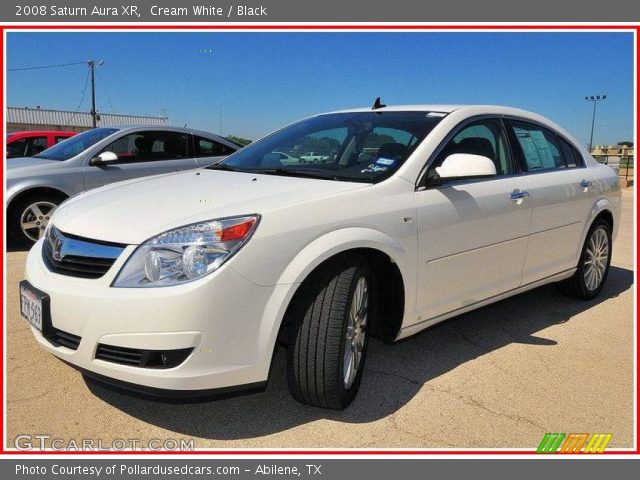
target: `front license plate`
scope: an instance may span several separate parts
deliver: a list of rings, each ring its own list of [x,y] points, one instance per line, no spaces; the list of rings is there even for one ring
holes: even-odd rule
[[[43,329],[43,296],[30,287],[26,282],[22,282],[20,286],[20,292],[21,314],[30,324],[41,332]]]

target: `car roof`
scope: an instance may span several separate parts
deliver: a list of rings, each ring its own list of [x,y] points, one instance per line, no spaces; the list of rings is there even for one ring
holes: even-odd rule
[[[46,134],[63,135],[74,135],[78,132],[69,131],[65,130],[30,130],[26,131],[17,131],[7,132],[8,136],[16,135],[33,136]]]
[[[157,130],[172,131],[186,133],[190,133],[215,137],[224,138],[216,134],[209,132],[194,129],[186,127],[181,127],[161,125],[126,125],[122,126],[115,126],[97,127],[102,128],[115,129],[122,132],[132,130]]]
[[[186,127],[165,126],[159,125],[127,125],[129,126],[99,127],[98,128],[114,129],[118,131],[118,133],[125,133],[129,131],[133,132],[142,130],[161,131],[170,131],[182,133],[187,133],[213,139],[236,149],[242,148],[240,146],[219,135],[209,132],[194,129]]]
[[[427,111],[445,113],[450,113],[458,109],[467,106],[465,105],[443,104],[425,104],[421,105],[392,105],[381,107],[375,111]],[[367,107],[362,107],[342,110],[331,112],[329,113],[340,113],[361,112],[372,111],[372,106]]]
[[[494,114],[514,115],[523,116],[538,117],[540,116],[532,112],[516,108],[498,105],[482,104],[415,104],[413,105],[393,105],[385,106],[375,110],[378,112],[391,111],[389,112],[410,111],[418,111],[435,112],[448,114],[457,111],[467,111],[471,114],[477,114],[481,113]],[[331,113],[368,112],[374,111],[372,107],[361,107],[336,111]]]
[[[464,105],[446,104],[425,104],[421,105],[407,105],[387,106],[374,110],[370,107],[353,109],[331,112],[332,113],[381,112],[406,112],[410,111],[425,112],[432,112],[446,114],[454,113],[469,117],[480,115],[500,115],[517,117],[530,120],[541,123],[558,131],[570,138],[575,144],[581,144],[561,127],[549,119],[543,116],[533,112],[521,109],[499,105],[469,104]]]
[[[329,113],[382,112],[406,112],[410,111],[443,113],[448,115],[454,112],[459,115],[459,118],[486,115],[511,116],[537,122],[558,132],[568,139],[585,154],[590,154],[583,144],[566,130],[551,120],[539,114],[522,109],[498,105],[474,104],[420,104],[416,105],[395,105],[387,106],[374,110],[370,107],[364,107],[337,111]]]

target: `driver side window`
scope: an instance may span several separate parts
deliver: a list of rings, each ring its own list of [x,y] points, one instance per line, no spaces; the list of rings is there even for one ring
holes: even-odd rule
[[[118,163],[127,163],[182,159],[187,157],[186,148],[186,134],[177,132],[157,131],[144,131],[129,134],[119,138],[102,150],[115,153],[118,157]]]
[[[432,165],[431,171],[434,171],[434,167],[439,167],[450,154],[461,153],[479,155],[489,158],[495,164],[497,176],[506,175],[513,173],[513,168],[508,149],[506,136],[501,122],[496,119],[487,119],[475,122],[466,126],[455,135],[448,143],[438,156]]]

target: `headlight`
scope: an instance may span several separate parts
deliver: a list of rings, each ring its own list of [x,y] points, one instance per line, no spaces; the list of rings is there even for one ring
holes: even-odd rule
[[[113,287],[151,287],[170,286],[189,282],[200,278],[214,271],[243,246],[252,234],[259,220],[258,214],[207,221],[188,225],[165,232],[148,240],[138,247],[127,261],[114,282]]]

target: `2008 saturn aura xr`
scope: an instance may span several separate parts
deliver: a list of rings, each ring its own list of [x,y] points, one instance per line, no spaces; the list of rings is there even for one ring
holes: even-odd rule
[[[63,202],[27,258],[26,279],[20,285],[21,309],[41,347],[93,377],[128,389],[166,397],[200,395],[265,385],[277,341],[286,342],[288,383],[293,397],[304,403],[334,409],[344,408],[354,399],[362,377],[370,336],[393,342],[456,315],[545,284],[559,281],[562,291],[581,299],[595,298],[604,286],[611,260],[612,242],[619,227],[620,195],[618,176],[607,166],[598,164],[571,134],[539,115],[506,107],[434,105],[385,108],[377,102],[373,109],[361,109],[318,115],[287,126],[207,168],[126,181],[89,191]],[[306,161],[312,151],[317,161]]]

